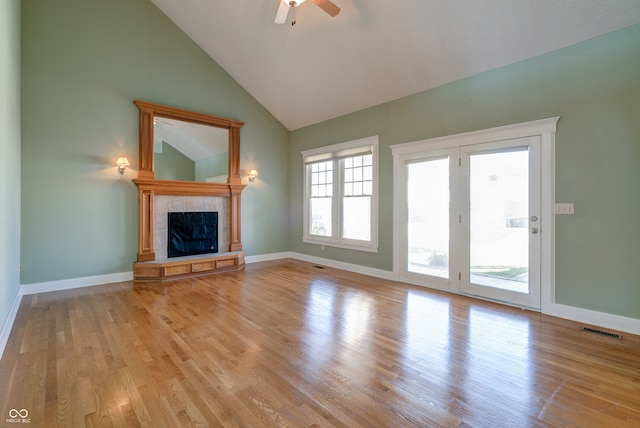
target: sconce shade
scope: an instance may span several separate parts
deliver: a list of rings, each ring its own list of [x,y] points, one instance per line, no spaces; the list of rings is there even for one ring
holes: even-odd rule
[[[255,183],[255,180],[258,175],[258,174],[257,170],[253,169],[249,171],[249,182],[254,183]]]
[[[130,166],[129,162],[127,158],[127,157],[122,156],[117,158],[116,165],[119,167],[126,167]]]
[[[116,165],[118,169],[119,174],[124,175],[126,168],[130,165],[128,160],[126,156],[121,156],[117,158]]]

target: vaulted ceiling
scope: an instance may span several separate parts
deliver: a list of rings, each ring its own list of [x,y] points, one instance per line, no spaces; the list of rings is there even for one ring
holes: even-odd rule
[[[280,0],[151,0],[155,4],[287,128],[293,130],[445,84],[463,78],[577,43],[640,22],[640,0],[332,0],[342,11],[333,19],[309,0],[296,8],[296,25],[273,23]]]

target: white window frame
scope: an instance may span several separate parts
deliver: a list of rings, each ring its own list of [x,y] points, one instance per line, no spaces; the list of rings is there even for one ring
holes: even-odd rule
[[[320,245],[371,252],[378,252],[378,151],[379,136],[375,135],[338,144],[302,151],[303,165],[304,206],[303,211],[303,242]],[[372,153],[373,176],[371,202],[371,239],[367,241],[342,238],[342,225],[343,171],[341,159],[366,153]],[[331,236],[310,235],[309,231],[310,227],[309,210],[311,189],[310,176],[311,163],[318,162],[325,160],[334,160],[333,177],[332,216],[332,231]]]

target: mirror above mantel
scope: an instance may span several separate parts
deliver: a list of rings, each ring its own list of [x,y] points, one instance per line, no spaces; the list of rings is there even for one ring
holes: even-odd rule
[[[219,159],[224,157],[224,143],[221,144],[221,139],[227,138],[227,184],[240,184],[241,180],[239,172],[240,129],[244,123],[239,121],[167,106],[143,101],[134,101],[139,110],[139,179],[147,179],[156,180],[161,179],[161,173],[156,177],[154,153],[162,139],[175,141],[180,147],[172,146],[188,158],[196,156],[199,162],[205,158],[207,153],[211,156],[219,158],[211,163],[220,163]],[[200,148],[196,147],[190,142],[177,140],[191,139],[199,139]],[[207,178],[222,176],[207,172],[201,175],[206,179],[200,180],[205,182]],[[158,138],[156,138],[154,127],[158,129]],[[210,141],[202,141],[203,138],[210,138]]]
[[[228,155],[229,133],[228,129],[162,117],[154,117],[154,166],[155,180],[172,180],[218,182],[226,183],[228,176]]]
[[[221,253],[241,253],[236,259],[243,259],[242,246],[240,235],[240,194],[247,185],[241,184],[240,169],[240,129],[244,123],[239,121],[143,101],[134,101],[139,110],[139,158],[138,178],[133,180],[138,188],[138,251],[137,262],[134,266],[134,272],[148,270],[149,266],[135,266],[144,263],[156,261],[154,242],[154,203],[156,195],[176,196],[180,197],[201,196],[229,198],[229,247],[220,249]],[[194,164],[201,162],[206,168],[190,167],[201,170],[199,174],[193,173],[180,176],[155,169],[163,162],[156,157],[158,149],[163,151],[163,155],[169,152],[178,153],[169,164],[181,157]],[[186,142],[196,135],[205,139],[199,148]],[[176,264],[172,261],[160,265],[160,271],[166,270],[165,264]],[[201,177],[201,181],[194,181],[197,177]]]

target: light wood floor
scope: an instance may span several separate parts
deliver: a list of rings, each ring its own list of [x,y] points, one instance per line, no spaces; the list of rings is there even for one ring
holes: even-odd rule
[[[629,334],[618,340],[580,331],[578,324],[530,312],[328,268],[324,269],[293,259],[249,264],[245,271],[157,284],[136,285],[128,282],[24,297],[0,366],[0,426],[45,427],[63,426],[164,427],[176,426],[401,427],[459,426],[466,427],[532,427],[555,426],[606,427],[640,426],[640,338]],[[6,422],[12,409],[29,411],[30,425]]]

